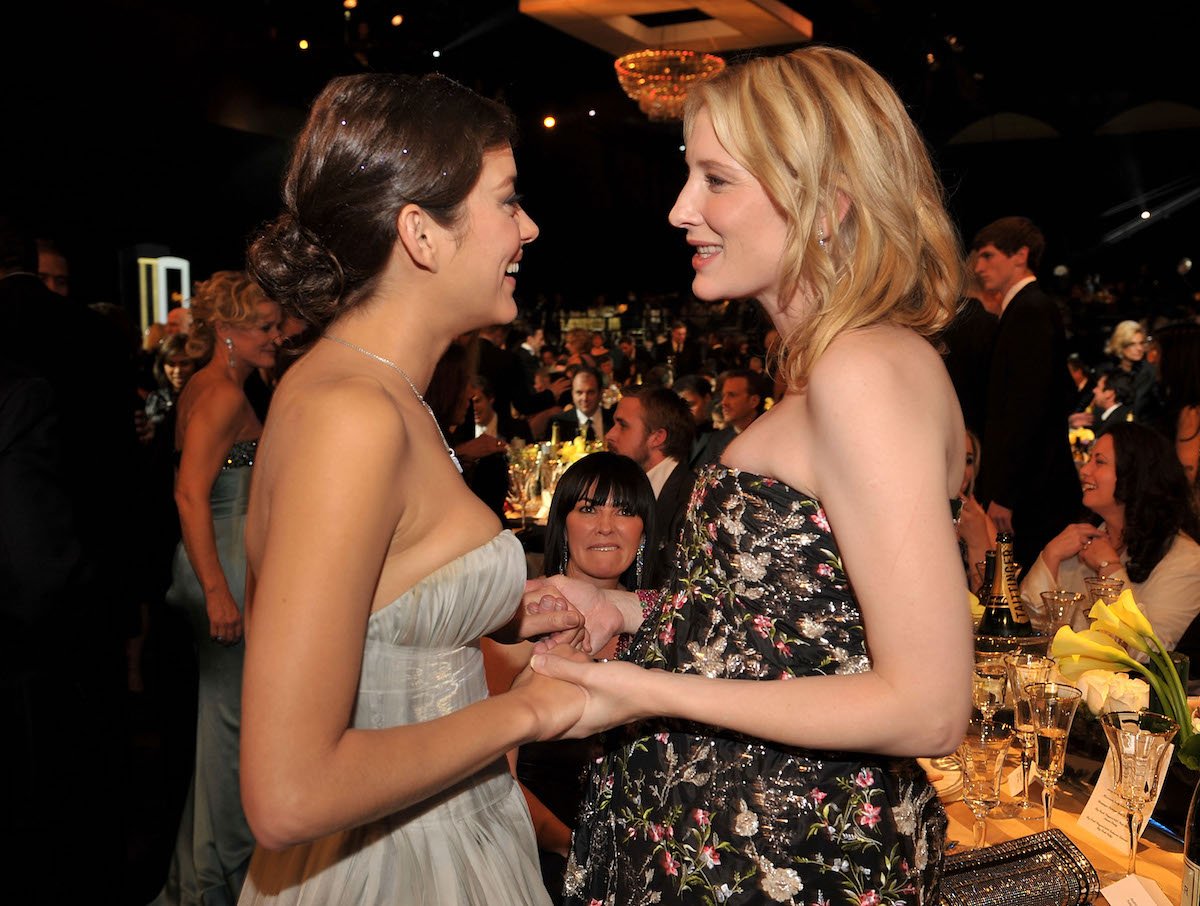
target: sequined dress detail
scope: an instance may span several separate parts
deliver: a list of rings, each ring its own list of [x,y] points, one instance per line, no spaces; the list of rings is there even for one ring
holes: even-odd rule
[[[602,756],[591,769],[566,875],[566,903],[591,905],[787,903],[793,906],[899,906],[934,902],[946,825],[945,813],[923,772],[913,760],[792,748],[691,722],[657,719],[609,732]],[[670,583],[623,657],[643,666],[718,678],[771,683],[803,676],[862,673],[870,669],[862,618],[820,502],[779,482],[715,463],[703,471],[696,482]]]

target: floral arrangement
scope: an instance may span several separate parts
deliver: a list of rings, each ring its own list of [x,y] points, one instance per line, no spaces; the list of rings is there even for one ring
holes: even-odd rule
[[[1066,626],[1059,629],[1051,644],[1050,655],[1057,663],[1060,673],[1069,680],[1077,681],[1095,671],[1124,675],[1126,681],[1132,680],[1131,671],[1137,671],[1154,692],[1165,714],[1176,722],[1179,728],[1176,753],[1181,763],[1189,768],[1200,769],[1200,736],[1187,703],[1186,691],[1167,650],[1134,600],[1131,590],[1126,589],[1112,605],[1106,604],[1103,599],[1097,600],[1089,613],[1091,624],[1088,630],[1077,632]],[[1089,709],[1093,699],[1113,699],[1113,706],[1105,710],[1141,703],[1133,697],[1134,688],[1128,682],[1118,683],[1097,684],[1097,689],[1089,698]],[[1139,652],[1147,658],[1145,665],[1130,655],[1130,650]],[[1088,676],[1089,685],[1095,681]]]
[[[1085,462],[1091,446],[1095,439],[1094,431],[1090,427],[1081,426],[1068,429],[1069,441],[1074,460],[1078,462]]]

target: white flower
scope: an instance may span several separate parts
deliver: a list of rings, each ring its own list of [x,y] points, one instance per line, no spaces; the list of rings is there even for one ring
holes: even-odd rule
[[[1113,681],[1110,687],[1107,700],[1105,704],[1105,711],[1129,711],[1136,712],[1149,706],[1149,697],[1150,687],[1146,681],[1123,674],[1113,674]]]

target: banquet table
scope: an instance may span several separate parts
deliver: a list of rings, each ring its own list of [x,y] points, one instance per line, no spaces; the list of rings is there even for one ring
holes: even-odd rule
[[[1125,870],[1126,857],[1077,828],[1078,815],[1088,800],[1089,791],[1079,785],[1060,785],[1056,796],[1051,825],[1061,830],[1084,854],[1099,874]],[[1140,842],[1137,863],[1137,875],[1155,880],[1171,903],[1180,903],[1183,859],[1181,843],[1150,824]],[[1031,821],[988,817],[987,822],[987,843],[991,845],[1042,831],[1042,820]],[[948,835],[958,845],[950,850],[951,855],[971,845],[973,816],[960,797],[945,804],[950,823]],[[1102,895],[1094,902],[1112,906]],[[1036,798],[1041,792],[1036,783],[1032,792]]]

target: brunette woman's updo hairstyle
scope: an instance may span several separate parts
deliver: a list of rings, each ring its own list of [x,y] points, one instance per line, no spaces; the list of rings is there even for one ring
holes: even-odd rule
[[[219,323],[235,326],[248,326],[258,318],[258,304],[273,301],[264,294],[263,290],[246,272],[226,270],[214,272],[209,279],[197,285],[190,303],[192,325],[187,337],[186,352],[199,366],[207,362],[211,356],[216,340],[215,325]]]
[[[507,109],[438,74],[415,76],[375,73],[334,78],[315,100],[292,157],[283,188],[284,212],[255,239],[248,253],[250,270],[285,312],[304,320],[309,343],[339,314],[370,296],[398,238],[396,217],[405,205],[418,204],[439,224],[452,230],[462,226],[463,204],[479,178],[484,152],[514,144],[515,124]]]

